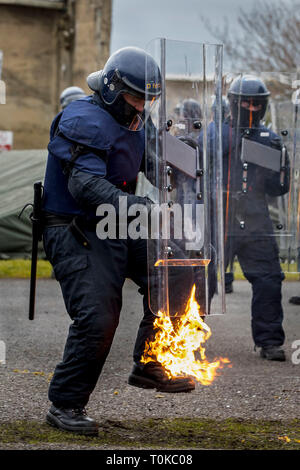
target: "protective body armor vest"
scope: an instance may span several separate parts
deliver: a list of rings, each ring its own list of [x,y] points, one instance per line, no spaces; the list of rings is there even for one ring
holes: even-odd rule
[[[223,170],[224,192],[224,207],[226,207],[226,193],[229,191],[231,195],[229,206],[229,214],[233,209],[233,216],[229,230],[232,234],[240,236],[251,235],[251,237],[262,236],[270,236],[273,232],[273,226],[268,207],[268,196],[275,197],[285,194],[288,190],[288,171],[286,171],[284,185],[280,185],[280,176],[279,172],[275,172],[257,165],[249,164],[245,172],[241,158],[241,143],[243,132],[239,129],[235,129],[231,127],[229,121],[225,121],[222,131],[223,143]],[[277,134],[261,124],[255,128],[249,130],[249,139],[269,147],[281,148],[281,141]],[[241,230],[244,223],[245,229]]]
[[[114,119],[102,106],[101,100],[97,96],[94,95],[69,103],[66,109],[55,117],[51,126],[48,157],[44,185],[44,192],[43,209],[48,212],[67,215],[72,214],[85,214],[68,191],[68,175],[64,173],[63,169],[72,158],[72,153],[78,145],[83,146],[84,150],[75,161],[76,167],[82,171],[103,177],[117,186],[136,179],[143,158],[145,134],[143,130],[135,132],[120,126]]]
[[[288,191],[289,183],[289,175],[288,162],[287,160],[283,186],[280,183],[280,173],[252,164],[248,163],[246,175],[241,158],[241,142],[243,134],[243,130],[231,127],[229,118],[222,125],[223,183],[223,192],[224,198],[223,202],[224,210],[224,215],[228,211],[228,226],[225,222],[225,229],[232,234],[240,236],[250,235],[251,236],[268,236],[273,233],[273,226],[268,207],[268,197],[277,197],[283,195]],[[248,138],[263,145],[280,149],[282,145],[281,140],[278,135],[271,130],[260,124],[257,128],[251,129]],[[212,155],[214,154],[213,150],[216,143],[216,133],[215,122],[210,122],[208,129],[209,134],[208,145],[211,149]],[[203,144],[203,135],[201,134],[199,141],[200,150]],[[244,223],[245,229],[241,230],[241,222]],[[242,191],[245,186],[246,191]],[[244,180],[246,176],[246,184]]]
[[[230,120],[223,122],[222,131],[223,171],[224,184],[227,185],[227,179],[229,174],[231,174],[231,191],[239,191],[242,189],[243,167],[241,159],[241,145],[243,134],[243,130],[230,127]],[[261,192],[264,194],[272,193],[272,184],[268,184],[273,179],[278,187],[274,194],[269,194],[275,196],[280,195],[282,189],[279,185],[279,179],[278,174],[265,170],[261,167],[258,168],[254,165],[249,164],[248,181],[248,187],[253,189],[256,193]],[[272,131],[261,124],[257,128],[249,129],[249,139],[256,142],[269,147],[281,148],[281,139]],[[259,174],[264,177],[264,182],[260,188],[260,181]],[[232,165],[231,169],[228,167]]]

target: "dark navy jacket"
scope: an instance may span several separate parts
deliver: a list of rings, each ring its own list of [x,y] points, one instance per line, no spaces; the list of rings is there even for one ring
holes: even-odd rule
[[[103,107],[98,97],[94,95],[70,103],[63,112],[58,114],[53,121],[50,132],[50,141],[48,147],[49,151],[44,184],[44,194],[43,209],[48,212],[59,214],[85,214],[85,210],[75,200],[68,189],[68,177],[63,171],[64,163],[70,161],[72,149],[78,144],[83,145],[85,150],[75,161],[74,167],[81,172],[103,178],[114,185],[118,185],[135,180],[141,165],[145,142],[144,130],[137,131],[131,131],[119,125],[114,119]]]

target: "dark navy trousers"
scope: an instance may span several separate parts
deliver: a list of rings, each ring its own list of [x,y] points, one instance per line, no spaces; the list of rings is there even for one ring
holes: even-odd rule
[[[281,289],[284,276],[280,266],[278,248],[276,243],[273,237],[265,237],[257,238],[237,236],[230,236],[227,241],[225,251],[225,263],[227,266],[232,256],[236,255],[245,277],[252,285],[251,323],[253,340],[256,346],[262,347],[274,345],[280,346],[284,343],[285,335],[282,325],[283,321],[282,296]]]
[[[110,349],[117,326],[122,305],[122,290],[125,279],[130,278],[140,287],[139,292],[143,295],[144,315],[141,321],[136,340],[134,351],[134,360],[138,362],[143,353],[146,339],[153,337],[153,323],[155,318],[148,306],[148,290],[146,240],[133,240],[129,238],[125,240],[100,240],[97,236],[95,231],[85,231],[91,245],[90,249],[85,248],[74,237],[68,227],[49,227],[44,230],[44,245],[47,256],[53,267],[56,278],[60,284],[66,308],[73,322],[70,326],[62,360],[56,367],[49,389],[49,400],[58,406],[67,407],[85,406],[96,384]]]

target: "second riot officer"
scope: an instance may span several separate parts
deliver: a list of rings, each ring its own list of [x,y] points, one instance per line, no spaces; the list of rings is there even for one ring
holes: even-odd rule
[[[146,340],[152,337],[154,316],[149,308],[147,298],[148,287],[146,241],[142,239],[134,240],[124,236],[100,239],[96,233],[96,226],[99,221],[97,209],[102,204],[114,206],[118,215],[119,197],[127,196],[127,206],[137,203],[147,205],[149,201],[134,194],[135,181],[141,165],[145,144],[144,130],[145,76],[147,63],[147,90],[152,104],[160,96],[160,71],[154,60],[141,49],[129,47],[118,50],[110,57],[103,70],[92,74],[88,79],[88,83],[94,94],[69,104],[56,121],[56,128],[48,147],[49,153],[45,178],[43,204],[45,227],[43,235],[45,251],[60,284],[67,311],[73,321],[70,327],[62,360],[56,367],[49,389],[49,399],[53,403],[47,415],[48,423],[61,429],[88,434],[97,433],[97,423],[86,415],[84,409],[96,384],[110,349],[118,323],[122,302],[122,287],[127,276],[140,287],[140,292],[144,297],[144,315],[138,331],[134,352],[134,367],[129,378],[129,383],[135,386],[156,389],[167,392],[185,392],[194,389],[195,385],[191,378],[183,377],[169,379],[160,365],[153,362],[144,365],[140,363]]]
[[[281,288],[284,277],[279,260],[279,253],[273,230],[273,226],[268,207],[268,197],[279,197],[289,190],[289,167],[287,158],[284,166],[275,171],[268,167],[267,158],[264,153],[275,159],[282,154],[282,142],[278,136],[261,123],[265,114],[270,93],[262,80],[255,76],[245,75],[237,77],[231,84],[228,93],[231,114],[224,122],[222,126],[223,158],[225,250],[225,261],[226,267],[236,255],[245,277],[252,284],[252,334],[255,345],[260,348],[260,355],[265,359],[284,361],[285,355],[282,347],[285,337],[282,325],[283,317]],[[251,144],[252,156],[248,152],[247,163],[244,157],[244,150]],[[261,161],[255,157],[261,154]],[[215,139],[211,138],[212,146]]]

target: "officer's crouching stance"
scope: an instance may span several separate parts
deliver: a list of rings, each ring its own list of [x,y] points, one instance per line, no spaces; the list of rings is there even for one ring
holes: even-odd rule
[[[57,365],[49,389],[49,399],[53,403],[47,415],[47,422],[61,429],[88,434],[96,433],[98,426],[94,420],[86,416],[84,408],[96,384],[109,351],[119,319],[122,302],[122,288],[126,277],[130,277],[140,288],[140,292],[144,297],[144,315],[139,328],[134,351],[134,367],[128,381],[132,385],[147,388],[154,388],[167,392],[185,392],[194,389],[195,383],[189,378],[185,377],[169,380],[159,364],[151,362],[144,366],[139,363],[146,339],[153,335],[153,315],[149,308],[147,300],[147,282],[146,245],[145,240],[111,239],[100,240],[96,234],[96,208],[103,203],[111,203],[118,209],[118,197],[126,195],[119,187],[125,188],[135,181],[141,164],[144,150],[144,130],[141,124],[145,100],[145,67],[146,53],[140,49],[127,47],[118,51],[111,56],[102,71],[90,75],[88,83],[94,94],[69,104],[55,119],[51,128],[51,139],[48,147],[49,153],[45,178],[43,207],[45,223],[43,237],[45,250],[61,287],[67,311],[72,319],[62,361]],[[159,76],[158,66],[149,55],[147,62],[148,77],[153,76],[151,83],[156,83]],[[127,193],[128,207],[134,203],[149,204],[146,199]],[[159,87],[153,87],[153,99],[159,96]]]

